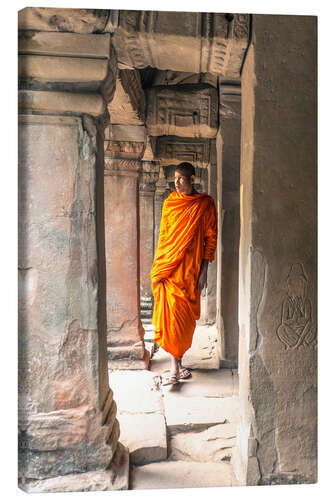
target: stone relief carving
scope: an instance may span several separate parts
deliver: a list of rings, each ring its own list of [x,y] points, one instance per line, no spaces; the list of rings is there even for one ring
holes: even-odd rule
[[[223,74],[231,76],[239,76],[241,60],[247,45],[249,21],[249,15],[235,15],[230,22],[224,13],[171,12],[151,11],[120,11],[119,20],[119,26],[115,33],[113,40],[116,47],[121,68],[144,68],[149,66],[164,70],[169,70],[192,73],[208,73]],[[178,52],[175,38],[182,35],[182,51]],[[230,68],[230,50],[234,51],[236,58],[236,64]]]
[[[157,139],[157,148],[156,155],[162,165],[177,164],[182,161],[188,161],[194,164],[198,167],[207,167],[209,163],[209,158],[210,144],[209,140],[191,139],[183,139],[176,137],[162,136]]]
[[[312,318],[312,305],[311,301],[307,296],[307,291],[308,281],[301,263],[294,263],[291,266],[286,282],[287,288],[287,295],[282,303],[281,314],[281,323],[277,329],[277,335],[280,341],[285,345],[287,349],[295,349],[304,344],[309,346],[315,344],[317,335],[316,325]]]
[[[233,21],[234,27],[234,35],[236,39],[248,37],[249,33],[249,14],[235,14],[234,17]]]
[[[203,88],[194,86],[185,89],[175,86],[172,88],[165,86],[150,89],[148,96],[147,125],[149,134],[155,136],[170,135],[175,135],[183,137],[210,138],[216,136],[217,126],[217,116],[218,100],[216,90],[211,87],[207,88]]]

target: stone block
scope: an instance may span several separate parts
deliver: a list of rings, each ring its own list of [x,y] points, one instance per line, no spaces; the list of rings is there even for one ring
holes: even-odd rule
[[[196,432],[180,433],[171,437],[170,444],[171,452],[169,458],[171,460],[179,460],[205,462],[213,462],[230,461],[233,447],[235,446],[237,428],[235,424],[220,424],[222,425],[213,426],[202,432]]]
[[[108,70],[108,59],[100,59],[69,57],[47,56],[23,55],[19,55],[18,62],[18,76],[20,80],[31,79],[40,82],[60,82],[64,83],[93,82],[101,82],[106,78]]]
[[[57,32],[20,31],[18,38],[18,54],[42,55],[75,57],[108,59],[110,56],[110,34],[85,34]]]
[[[55,114],[72,113],[81,114],[85,113],[96,117],[103,114],[105,109],[102,95],[96,94],[47,91],[37,91],[19,90],[18,95],[18,105],[21,112],[31,111],[45,113]]]
[[[184,397],[176,393],[169,391],[164,397],[165,416],[168,430],[173,434],[186,431],[203,429],[208,427],[224,423],[237,423],[239,418],[239,402],[237,398],[222,398]]]
[[[139,413],[131,414],[119,413],[118,418],[120,425],[120,441],[129,449],[130,455],[130,460],[132,464],[143,464],[163,460],[167,458],[167,449],[166,428],[164,416],[159,413]]]
[[[117,404],[119,413],[151,413],[155,412],[163,414],[162,398],[159,389],[159,377],[147,370],[143,370],[139,372],[135,372],[128,370],[120,370],[118,371],[109,372],[109,380],[110,386],[114,392],[114,398]]]
[[[152,136],[160,136],[167,135],[172,136],[202,138],[211,138],[215,136],[217,131],[218,113],[218,97],[216,89],[209,87],[194,86],[184,88],[180,86],[164,87],[154,87],[148,90],[147,97],[147,125],[148,133]]]
[[[107,470],[96,470],[89,472],[85,472],[78,474],[70,474],[37,481],[27,481],[23,483],[19,483],[19,487],[28,493],[54,493],[58,492],[63,493],[69,492],[92,491],[129,490],[129,450],[119,443],[115,456],[115,463]]]
[[[204,463],[181,461],[164,461],[141,466],[134,467],[131,472],[131,489],[137,490],[146,489],[186,488],[198,488],[232,486],[237,486],[231,465],[227,463]]]

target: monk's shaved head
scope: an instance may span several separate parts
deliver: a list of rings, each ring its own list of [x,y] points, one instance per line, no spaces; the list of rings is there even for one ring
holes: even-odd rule
[[[188,178],[190,178],[192,175],[195,176],[195,169],[193,165],[191,163],[187,162],[182,162],[176,167],[175,171],[180,172],[180,173]]]

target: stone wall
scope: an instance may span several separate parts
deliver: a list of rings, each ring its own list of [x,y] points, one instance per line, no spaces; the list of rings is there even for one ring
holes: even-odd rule
[[[242,121],[240,279],[239,305],[240,351],[239,369],[240,381],[241,421],[238,436],[239,456],[233,458],[237,474],[242,484],[276,484],[315,482],[317,477],[317,416],[316,285],[316,25],[316,17],[254,15],[253,20],[253,36],[242,74]]]

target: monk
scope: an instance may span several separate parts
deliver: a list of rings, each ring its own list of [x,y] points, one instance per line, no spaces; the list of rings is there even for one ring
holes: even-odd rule
[[[170,376],[163,385],[178,383],[180,379],[192,377],[190,371],[182,366],[182,358],[185,352],[191,347],[196,321],[200,316],[200,298],[201,292],[207,284],[207,275],[208,263],[213,261],[217,242],[217,220],[215,204],[213,198],[206,194],[197,192],[194,188],[195,172],[193,165],[185,161],[175,168],[175,189],[165,201],[163,205],[158,244],[151,271],[152,288],[154,300],[153,323],[155,332],[154,337],[155,342],[171,355],[171,365]]]

